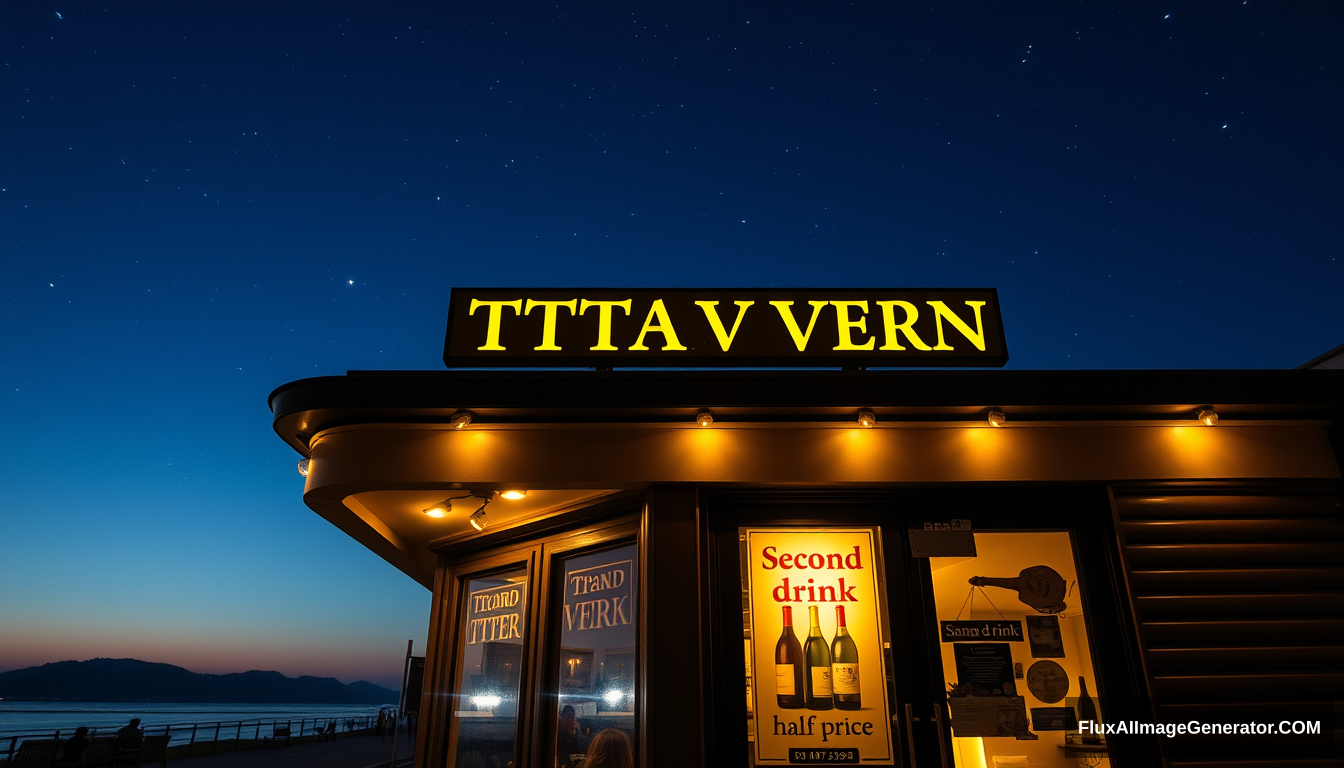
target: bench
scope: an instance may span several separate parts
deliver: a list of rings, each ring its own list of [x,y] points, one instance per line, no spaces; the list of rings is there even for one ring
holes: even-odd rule
[[[291,728],[288,726],[274,728],[272,736],[263,738],[262,743],[263,748],[273,746],[283,741],[285,746],[290,746]]]

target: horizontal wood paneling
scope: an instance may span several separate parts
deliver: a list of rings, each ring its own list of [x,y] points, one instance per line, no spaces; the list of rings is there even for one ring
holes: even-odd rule
[[[1328,566],[1315,566],[1299,565],[1291,567],[1249,568],[1188,568],[1157,570],[1131,570],[1129,576],[1131,584],[1138,594],[1156,594],[1166,590],[1176,593],[1240,593],[1258,591],[1344,591],[1344,565]]]
[[[1273,765],[1294,768],[1341,765],[1335,749],[1339,705],[1331,703],[1344,691],[1344,518],[1340,511],[1338,491],[1251,493],[1210,489],[1187,492],[1116,491],[1117,529],[1149,687],[1159,722],[1275,722],[1282,719],[1322,720],[1322,734],[1314,737],[1270,736],[1188,736],[1161,740],[1164,757],[1171,768],[1256,768]]]
[[[1142,569],[1168,567],[1178,563],[1189,567],[1218,567],[1324,565],[1339,563],[1341,556],[1341,544],[1338,540],[1320,541],[1305,541],[1225,543],[1143,544],[1125,547],[1133,568]]]
[[[1262,645],[1261,646],[1223,647],[1150,648],[1148,652],[1149,668],[1153,675],[1170,674],[1188,674],[1218,671],[1236,674],[1246,669],[1258,669],[1268,671],[1344,671],[1344,645]],[[1285,638],[1291,642],[1296,638]]]
[[[1344,593],[1316,592],[1282,593],[1267,592],[1263,593],[1171,595],[1151,595],[1135,598],[1140,620],[1240,619],[1290,617],[1330,617],[1344,614]]]
[[[1258,542],[1333,539],[1344,539],[1344,519],[1321,517],[1299,517],[1267,520],[1237,519],[1136,520],[1122,523],[1121,528],[1128,544],[1159,543]]]

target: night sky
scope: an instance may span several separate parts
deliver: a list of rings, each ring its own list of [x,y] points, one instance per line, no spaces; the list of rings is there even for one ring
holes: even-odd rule
[[[6,2],[0,8],[0,670],[91,656],[133,656],[216,673],[257,668],[397,684],[406,638],[423,650],[430,594],[304,507],[295,455],[271,432],[266,394],[292,379],[361,369],[439,369],[450,286],[998,287],[1012,368],[1290,368],[1343,342],[1344,6],[1336,2],[1066,3],[920,6],[888,3],[424,4]]]

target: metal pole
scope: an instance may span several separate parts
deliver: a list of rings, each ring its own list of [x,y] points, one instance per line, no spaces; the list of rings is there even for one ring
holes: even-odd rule
[[[192,754],[194,743],[196,739],[197,731],[198,724],[193,723],[192,728],[192,732],[188,746],[187,751],[188,756]]]
[[[214,738],[212,744],[211,753],[214,753],[217,749],[219,738],[220,729],[222,724],[223,723],[217,722]]]
[[[408,640],[407,650],[403,665],[403,676],[397,716],[394,720],[392,754],[390,768],[396,768],[396,763],[398,747],[398,737],[400,718],[404,715],[405,707],[405,697],[409,674],[409,669],[413,648],[413,640]]]

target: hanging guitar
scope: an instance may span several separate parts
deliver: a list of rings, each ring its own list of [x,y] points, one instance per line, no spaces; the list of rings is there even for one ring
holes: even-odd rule
[[[1003,578],[974,576],[969,579],[970,584],[976,586],[993,586],[1017,591],[1018,599],[1024,604],[1043,614],[1058,614],[1065,610],[1066,582],[1054,569],[1044,565],[1037,565],[1022,569],[1017,577]]]

